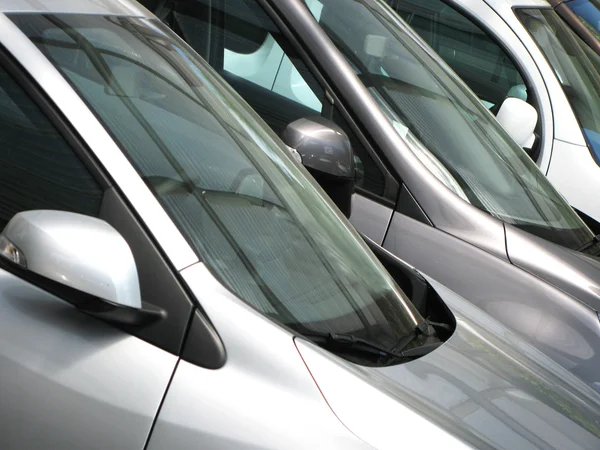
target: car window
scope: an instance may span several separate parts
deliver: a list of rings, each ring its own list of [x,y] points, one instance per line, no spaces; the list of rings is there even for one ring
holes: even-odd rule
[[[276,133],[280,134],[288,124],[299,118],[323,114],[324,90],[273,21],[255,0],[232,0],[225,2],[211,2],[207,0],[175,0],[157,11],[166,23],[185,40],[216,69],[259,114]],[[346,131],[351,141],[354,152],[361,160],[364,176],[357,187],[377,196],[384,196],[386,180],[380,166],[366,149],[351,127],[336,109],[330,118]]]
[[[600,56],[593,51],[560,17],[554,10],[522,9],[517,9],[516,14],[542,51],[557,76],[579,122],[590,149],[597,163],[600,164]]]
[[[321,0],[322,7],[318,20],[325,31],[356,72],[359,78],[410,149],[435,176],[459,197],[499,219],[567,247],[578,248],[590,239],[590,231],[550,183],[527,154],[520,148],[471,91],[445,64],[440,64],[430,50],[395,12],[380,0]]]
[[[4,68],[0,67],[0,230],[18,212],[37,209],[51,209],[69,211],[98,217],[103,193],[100,187],[67,142],[63,138],[44,114]]]
[[[488,108],[498,107],[506,97],[517,97],[527,101],[528,94],[524,78],[505,50],[482,29],[470,19],[440,0],[385,0],[417,32],[472,89]]]
[[[349,333],[391,347],[423,320],[409,301],[324,193],[295,161],[277,137],[267,129],[250,107],[242,102],[205,62],[187,50],[168,28],[156,21],[136,18],[71,15],[46,16],[30,14],[9,16],[60,71],[109,131],[182,233],[209,269],[239,298],[266,316],[303,334]]]

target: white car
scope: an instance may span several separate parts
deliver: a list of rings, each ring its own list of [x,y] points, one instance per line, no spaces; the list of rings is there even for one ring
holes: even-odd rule
[[[494,114],[506,96],[515,96],[527,101],[537,109],[539,116],[536,132],[538,139],[527,151],[554,185],[578,212],[596,233],[600,233],[600,203],[595,195],[600,189],[600,56],[592,51],[544,0],[387,0],[388,4],[402,16],[465,81]]]

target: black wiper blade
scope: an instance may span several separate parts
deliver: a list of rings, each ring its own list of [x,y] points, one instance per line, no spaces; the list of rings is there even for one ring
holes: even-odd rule
[[[595,244],[600,243],[600,234],[595,236],[589,241],[576,250],[576,251],[581,252],[585,252],[583,251],[587,250]]]
[[[309,332],[301,332],[302,336],[306,337],[312,340],[316,343],[334,343],[349,348],[381,357],[387,357],[404,358],[403,354],[394,352],[368,340],[348,334]]]

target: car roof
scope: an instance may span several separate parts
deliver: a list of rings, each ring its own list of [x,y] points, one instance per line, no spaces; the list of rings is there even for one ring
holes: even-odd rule
[[[38,12],[39,13],[70,13],[89,14],[112,15],[122,15],[142,17],[153,17],[150,12],[135,1],[129,0],[0,0],[0,13],[11,13],[15,12],[28,13]]]

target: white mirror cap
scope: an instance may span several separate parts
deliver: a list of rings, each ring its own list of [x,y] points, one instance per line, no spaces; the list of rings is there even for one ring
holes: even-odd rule
[[[103,220],[74,213],[50,210],[33,210],[16,214],[6,226],[0,235],[0,255],[36,274],[40,275],[64,285],[122,306],[141,309],[141,299],[137,271],[133,255],[126,241],[115,229]]]
[[[533,106],[522,100],[517,98],[509,97],[504,100],[496,117],[498,121],[512,137],[518,145],[524,148],[531,148],[535,141],[535,135],[534,133],[538,118],[538,114],[536,110]]]

